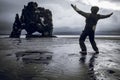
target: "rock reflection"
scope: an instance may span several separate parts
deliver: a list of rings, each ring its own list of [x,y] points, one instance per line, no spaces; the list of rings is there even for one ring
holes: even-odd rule
[[[36,63],[41,64],[39,63],[45,64],[49,64],[49,62],[52,58],[52,52],[42,51],[23,51],[15,53],[17,60],[18,62],[21,58],[24,64],[25,62],[26,64],[31,63]]]

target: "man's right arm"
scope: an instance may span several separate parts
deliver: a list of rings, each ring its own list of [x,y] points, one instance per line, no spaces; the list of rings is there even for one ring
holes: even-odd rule
[[[88,17],[89,14],[78,9],[75,5],[71,4],[72,8],[81,15],[85,17]]]
[[[113,13],[111,13],[107,15],[99,15],[99,19],[102,19],[110,17]]]

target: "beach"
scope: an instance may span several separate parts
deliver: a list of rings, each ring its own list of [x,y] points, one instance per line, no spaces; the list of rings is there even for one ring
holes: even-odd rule
[[[80,52],[79,41],[79,36],[73,36],[75,37],[67,36],[69,37],[63,36],[59,36],[56,38],[15,38],[1,37],[0,40],[0,80],[120,80],[120,37],[105,37],[100,36],[95,38],[98,47],[100,51],[100,53],[96,55],[94,52],[88,39],[86,39],[86,44],[88,53],[87,54],[86,59],[84,63],[80,61],[81,56]]]

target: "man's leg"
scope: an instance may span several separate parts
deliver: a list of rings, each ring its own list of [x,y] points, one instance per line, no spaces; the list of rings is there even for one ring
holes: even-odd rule
[[[87,36],[87,33],[84,30],[81,35],[79,39],[79,44],[80,44],[80,47],[82,51],[81,51],[81,53],[83,52],[86,55],[87,53],[86,53],[87,52],[86,46],[84,42],[85,42],[85,40]],[[85,52],[85,53],[84,52]]]
[[[89,39],[93,49],[95,49],[93,50],[97,52],[95,53],[99,53],[99,51],[96,45],[95,38],[94,40],[95,37],[94,32],[91,32],[89,35]]]

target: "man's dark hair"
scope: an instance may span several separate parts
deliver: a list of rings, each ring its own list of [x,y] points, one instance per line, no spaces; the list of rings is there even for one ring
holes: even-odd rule
[[[95,14],[97,14],[98,10],[99,12],[99,7],[95,6],[92,6],[91,8],[91,12]]]

